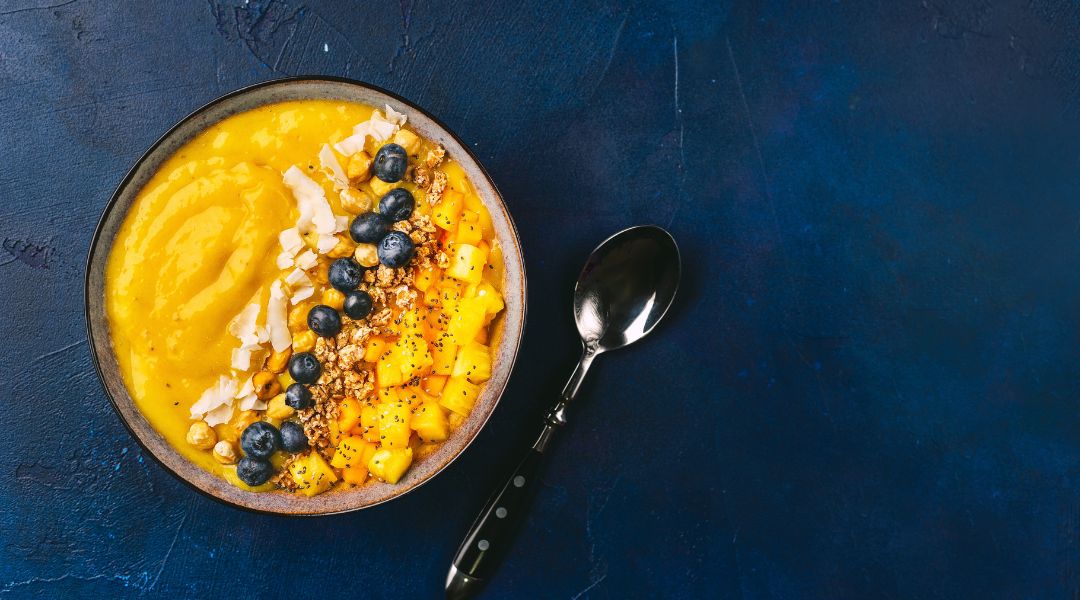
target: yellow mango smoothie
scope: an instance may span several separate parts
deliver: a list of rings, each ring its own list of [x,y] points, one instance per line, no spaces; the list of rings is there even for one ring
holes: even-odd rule
[[[307,100],[266,105],[217,122],[175,152],[141,190],[118,235],[106,267],[106,308],[114,347],[127,389],[151,425],[186,458],[242,488],[257,491],[280,489],[308,496],[377,479],[395,484],[410,466],[448,438],[469,413],[491,371],[491,323],[502,309],[502,260],[489,215],[460,166],[439,146],[410,130],[405,112],[339,101]]]

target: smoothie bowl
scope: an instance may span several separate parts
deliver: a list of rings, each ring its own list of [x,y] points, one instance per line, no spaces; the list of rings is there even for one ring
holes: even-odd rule
[[[170,471],[204,493],[239,507],[282,514],[325,514],[374,506],[415,488],[443,469],[475,438],[500,397],[516,357],[525,314],[525,284],[519,239],[500,195],[469,149],[431,116],[390,93],[348,80],[299,78],[259,84],[222,97],[178,123],[134,165],[107,206],[91,247],[86,278],[86,310],[91,349],[106,392],[135,439]]]

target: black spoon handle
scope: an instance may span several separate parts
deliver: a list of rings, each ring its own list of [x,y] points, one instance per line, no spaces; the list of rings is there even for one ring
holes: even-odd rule
[[[515,535],[526,518],[528,506],[535,494],[543,464],[543,453],[531,447],[500,489],[489,499],[466,536],[453,561],[457,573],[477,582],[466,587],[477,589],[464,595],[451,595],[451,577],[447,583],[448,598],[471,598],[483,583],[489,579],[508,553]]]
[[[502,486],[487,502],[455,555],[446,583],[447,599],[462,600],[475,597],[508,553],[514,537],[527,515],[527,509],[535,493],[544,461],[543,457],[555,431],[566,425],[566,406],[573,400],[593,360],[598,353],[596,347],[586,345],[582,357],[554,407],[547,413],[541,434]]]

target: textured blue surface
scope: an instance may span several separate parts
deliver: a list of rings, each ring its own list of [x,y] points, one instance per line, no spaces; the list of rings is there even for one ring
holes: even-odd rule
[[[1080,9],[1057,0],[646,4],[642,2],[438,2],[1,0],[0,10],[0,329],[0,597],[436,597],[452,553],[487,493],[519,448],[575,358],[568,289],[587,250],[612,231],[647,221],[669,226],[684,250],[686,279],[679,305],[654,339],[601,360],[559,445],[522,541],[489,590],[491,598],[1061,598],[1080,595],[1080,376],[1080,139],[1077,121],[1080,92]],[[100,392],[84,340],[80,281],[93,224],[124,171],[172,122],[223,92],[285,74],[334,74],[370,81],[425,105],[474,146],[508,200],[525,244],[531,311],[521,358],[499,411],[466,454],[434,482],[391,504],[350,515],[300,520],[246,514],[198,496],[141,455]]]

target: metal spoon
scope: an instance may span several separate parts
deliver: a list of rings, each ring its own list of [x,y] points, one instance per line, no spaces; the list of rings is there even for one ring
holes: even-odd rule
[[[542,458],[555,432],[566,423],[566,407],[573,401],[593,360],[602,353],[628,345],[647,335],[666,313],[675,296],[681,273],[680,255],[675,241],[667,231],[657,226],[637,226],[622,231],[602,242],[590,255],[578,279],[574,293],[574,310],[577,327],[583,343],[583,354],[557,402],[547,414],[539,437],[500,490],[489,499],[456,554],[446,580],[447,599],[457,600],[475,597],[508,552],[515,532],[526,517],[526,509],[539,481]]]

